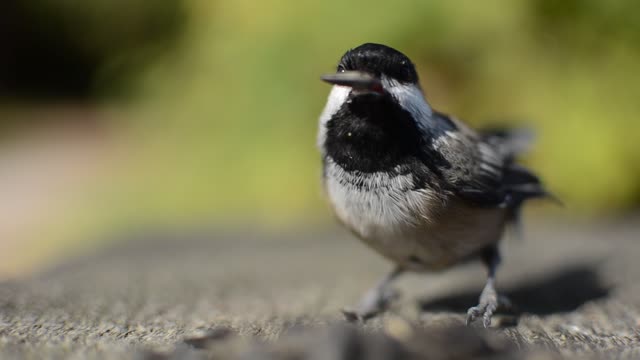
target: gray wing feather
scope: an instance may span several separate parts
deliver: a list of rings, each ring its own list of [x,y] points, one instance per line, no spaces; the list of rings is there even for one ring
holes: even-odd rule
[[[450,186],[450,190],[461,198],[476,205],[492,207],[498,206],[516,209],[526,200],[532,198],[550,196],[537,176],[529,170],[515,163],[516,157],[528,149],[533,141],[532,131],[515,129],[514,130],[496,129],[478,132],[472,130],[457,120],[447,117],[447,121],[456,123],[458,131],[445,134],[433,142],[434,149],[441,153],[446,160],[449,166],[442,171],[445,180]],[[440,117],[447,116],[442,114],[436,114]]]

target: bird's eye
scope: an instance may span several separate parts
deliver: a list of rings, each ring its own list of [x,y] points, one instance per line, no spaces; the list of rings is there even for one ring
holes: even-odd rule
[[[341,63],[339,66],[338,64],[337,71],[338,72],[345,72],[345,68]]]

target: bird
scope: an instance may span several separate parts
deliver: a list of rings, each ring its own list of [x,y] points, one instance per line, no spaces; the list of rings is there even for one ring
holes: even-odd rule
[[[348,50],[341,58],[334,73],[321,76],[321,80],[333,86],[320,116],[317,143],[322,160],[322,185],[337,220],[368,246],[393,264],[392,270],[375,286],[366,293],[354,308],[342,310],[348,321],[365,321],[384,312],[397,294],[391,284],[405,272],[427,273],[441,271],[472,260],[481,260],[487,270],[486,282],[479,296],[478,304],[468,309],[465,320],[468,325],[480,318],[485,327],[490,327],[492,316],[504,298],[498,294],[495,284],[497,270],[501,261],[499,245],[506,228],[518,226],[522,205],[528,200],[536,198],[555,198],[532,171],[517,163],[517,157],[529,149],[533,140],[532,132],[527,129],[496,128],[476,131],[458,119],[435,110],[425,98],[415,66],[409,58],[398,50],[382,44],[367,43]]]

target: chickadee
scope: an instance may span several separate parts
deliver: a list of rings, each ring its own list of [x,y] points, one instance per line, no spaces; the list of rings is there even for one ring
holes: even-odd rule
[[[514,162],[516,156],[527,148],[531,138],[527,132],[510,130],[474,131],[459,120],[434,110],[425,99],[413,64],[407,56],[385,45],[367,43],[346,52],[337,66],[337,73],[321,76],[322,80],[334,85],[319,121],[318,143],[323,159],[323,184],[330,203],[338,219],[368,246],[394,263],[395,267],[379,284],[369,291],[352,311],[343,311],[348,319],[367,319],[385,310],[394,293],[389,284],[404,271],[427,272],[445,269],[470,259],[480,258],[488,268],[488,278],[477,305],[467,310],[467,324],[482,316],[484,326],[489,326],[500,299],[494,286],[496,270],[500,262],[498,243],[506,226],[517,221],[520,208],[526,199],[550,196],[535,174]]]

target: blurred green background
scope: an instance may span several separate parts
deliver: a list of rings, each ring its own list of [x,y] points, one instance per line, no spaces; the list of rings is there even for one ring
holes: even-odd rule
[[[287,228],[331,223],[319,186],[319,156],[315,148],[316,122],[330,88],[318,80],[320,73],[331,72],[343,52],[364,42],[382,42],[405,52],[417,65],[426,94],[433,106],[478,126],[507,123],[534,127],[539,136],[537,145],[525,162],[541,173],[549,187],[567,203],[565,210],[540,205],[539,213],[559,213],[569,217],[615,216],[637,210],[640,203],[640,123],[636,118],[640,112],[640,2],[630,0],[606,1],[585,0],[344,2],[332,0],[312,2],[285,0],[252,1],[166,0],[153,2],[141,0],[8,0],[0,6],[0,194],[4,200],[0,208],[0,275],[19,273],[51,259],[90,247],[130,228],[209,225],[229,228],[240,226]]]

